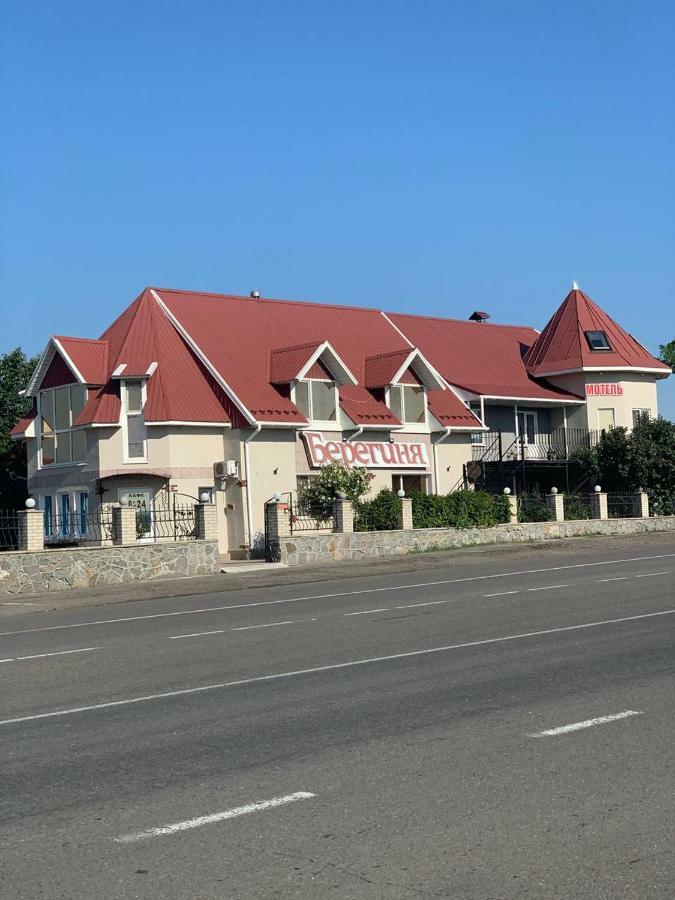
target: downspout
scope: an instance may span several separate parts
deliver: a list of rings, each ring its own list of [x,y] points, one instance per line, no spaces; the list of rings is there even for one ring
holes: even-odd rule
[[[451,433],[450,429],[448,426],[445,431],[439,439],[433,443],[434,475],[434,492],[438,495],[438,465],[437,446],[444,441]]]
[[[244,439],[244,460],[246,488],[247,522],[249,553],[252,551],[253,518],[252,487],[250,476],[250,465],[249,444],[261,431],[262,425],[258,422],[250,436]]]
[[[363,425],[359,427],[355,433],[351,435],[347,438],[347,442],[351,442],[361,435],[361,434],[364,430],[365,426],[364,427]]]

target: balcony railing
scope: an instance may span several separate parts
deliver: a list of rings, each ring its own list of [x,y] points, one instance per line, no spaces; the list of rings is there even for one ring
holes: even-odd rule
[[[510,442],[499,432],[488,432],[484,434],[483,444],[472,446],[472,457],[474,461],[493,462],[525,461],[532,460],[555,462],[563,462],[569,460],[576,450],[592,448],[598,443],[601,431],[578,428],[559,428],[547,433],[536,434],[531,439],[520,435]]]

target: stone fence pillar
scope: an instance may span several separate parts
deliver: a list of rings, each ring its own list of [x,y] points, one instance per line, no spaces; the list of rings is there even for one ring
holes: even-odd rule
[[[518,522],[518,500],[517,496],[509,493],[507,496],[509,503],[509,524],[514,524]]]
[[[633,496],[633,513],[634,517],[649,518],[649,499],[647,493],[643,491],[638,491]]]
[[[412,499],[403,497],[400,500],[400,506],[398,520],[398,526],[399,530],[413,530]]]
[[[44,514],[42,510],[36,509],[25,509],[18,512],[18,549],[22,551],[40,551],[44,549]]]
[[[217,512],[215,504],[210,502],[201,502],[196,504],[194,508],[195,516],[195,532],[197,540],[217,540]]]
[[[291,537],[291,527],[289,509],[287,503],[276,501],[270,501],[265,506],[267,521],[266,520],[268,542],[273,543],[278,542],[281,538]]]
[[[549,509],[552,514],[552,521],[561,522],[565,520],[564,509],[564,495],[558,493],[557,489],[553,488],[550,494],[546,495],[546,502]]]
[[[338,498],[333,501],[333,531],[337,533],[352,533],[354,530],[354,512],[352,502],[343,498]]]
[[[112,507],[112,541],[114,545],[121,545],[134,544],[137,539],[137,522],[136,509],[125,506]]]
[[[608,515],[607,492],[595,491],[591,496],[591,504],[592,518],[604,520],[608,519]]]

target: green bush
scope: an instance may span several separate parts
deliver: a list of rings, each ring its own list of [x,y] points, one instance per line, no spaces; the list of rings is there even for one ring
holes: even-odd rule
[[[565,520],[580,520],[592,518],[589,503],[582,498],[573,494],[564,496],[564,512]]]
[[[456,528],[489,527],[509,521],[510,509],[508,498],[502,495],[493,495],[483,492],[460,491],[445,495],[429,495],[419,492],[411,492],[413,522],[414,528]],[[398,528],[398,518],[400,503],[398,496],[390,490],[383,490],[373,500],[361,502],[355,505],[355,531],[393,530]]]
[[[373,475],[363,467],[348,468],[341,463],[333,462],[322,468],[317,476],[310,479],[298,494],[298,511],[310,511],[319,519],[329,519],[332,515],[332,503],[340,494],[344,494],[346,498],[356,504],[361,497],[370,490],[370,485]]]
[[[354,530],[362,532],[367,531],[373,531],[394,530],[398,528],[400,501],[397,495],[390,490],[384,489],[376,497],[368,501],[362,501],[354,504]]]

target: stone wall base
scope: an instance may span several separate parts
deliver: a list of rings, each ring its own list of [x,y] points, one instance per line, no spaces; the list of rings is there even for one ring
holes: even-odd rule
[[[535,542],[588,535],[628,535],[652,532],[675,531],[675,516],[661,517],[512,524],[487,528],[457,529],[417,529],[410,531],[361,532],[329,535],[309,534],[294,535],[280,541],[280,561],[290,566],[327,562],[403,555],[437,550],[454,549],[469,546]]]
[[[75,588],[215,574],[220,571],[218,544],[216,540],[207,540],[94,548],[75,548],[47,550],[36,552],[0,552],[0,596],[66,590]]]

